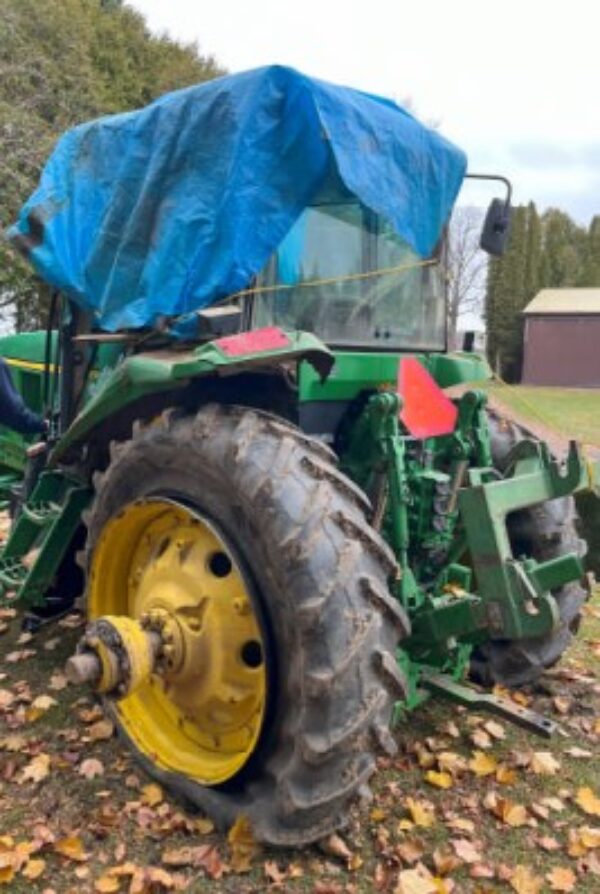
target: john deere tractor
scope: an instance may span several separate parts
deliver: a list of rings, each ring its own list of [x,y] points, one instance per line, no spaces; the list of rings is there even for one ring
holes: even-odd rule
[[[88,626],[67,668],[71,680],[100,692],[124,740],[150,774],[225,825],[244,813],[260,839],[287,846],[313,842],[343,823],[350,801],[367,795],[378,751],[394,754],[411,711],[436,694],[495,711],[544,734],[552,723],[488,693],[484,686],[529,684],[558,660],[575,632],[584,600],[583,543],[576,532],[573,493],[593,485],[575,444],[561,460],[515,425],[487,413],[485,392],[472,385],[491,376],[483,357],[447,351],[444,266],[446,221],[466,172],[463,154],[390,102],[276,67],[230,77],[165,97],[142,111],[86,124],[63,137],[9,237],[56,290],[47,332],[7,336],[0,347],[26,399],[49,415],[48,441],[1,448],[14,521],[0,558],[1,601],[24,607],[33,626],[77,605],[87,614]],[[481,244],[497,255],[507,237],[508,198],[492,202]]]

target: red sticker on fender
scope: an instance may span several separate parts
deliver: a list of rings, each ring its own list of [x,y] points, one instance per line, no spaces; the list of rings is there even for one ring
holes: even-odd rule
[[[214,343],[227,357],[233,357],[256,354],[284,348],[291,344],[290,340],[284,332],[277,327],[267,327],[218,339]]]

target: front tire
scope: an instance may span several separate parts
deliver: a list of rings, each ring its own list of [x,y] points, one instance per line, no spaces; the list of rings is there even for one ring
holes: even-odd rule
[[[143,747],[130,723],[121,722],[124,702],[114,704],[116,719],[139,760],[154,777],[226,826],[242,813],[248,817],[259,840],[282,845],[300,845],[319,839],[344,823],[350,801],[368,793],[368,781],[375,768],[374,751],[381,747],[392,754],[396,747],[388,726],[394,701],[405,696],[405,681],[394,660],[397,642],[408,633],[408,619],[388,591],[388,579],[396,573],[396,562],[386,545],[365,520],[366,497],[333,466],[333,453],[277,417],[239,407],[209,405],[190,418],[164,417],[163,423],[138,431],[130,442],[119,446],[106,473],[96,479],[97,495],[89,522],[87,552],[89,613],[92,617],[115,611],[115,598],[121,611],[135,615],[135,604],[113,593],[120,585],[116,576],[110,588],[94,587],[95,565],[105,531],[139,502],[174,498],[209,521],[222,536],[247,584],[265,647],[266,694],[261,731],[247,760],[227,780],[210,786],[178,766],[176,753],[159,761]]]

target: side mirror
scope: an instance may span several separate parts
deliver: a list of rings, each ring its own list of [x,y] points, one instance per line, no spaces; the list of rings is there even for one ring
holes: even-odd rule
[[[490,255],[498,257],[504,254],[509,235],[512,209],[509,202],[496,198],[490,204],[486,216],[480,240],[480,247]]]

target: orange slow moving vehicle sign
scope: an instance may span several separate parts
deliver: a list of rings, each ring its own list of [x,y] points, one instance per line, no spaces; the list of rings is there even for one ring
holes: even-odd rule
[[[457,407],[443,392],[430,374],[417,359],[408,357],[401,360],[399,364],[397,390],[403,401],[400,417],[402,422],[412,436],[419,439],[450,434],[454,431],[458,413]]]

